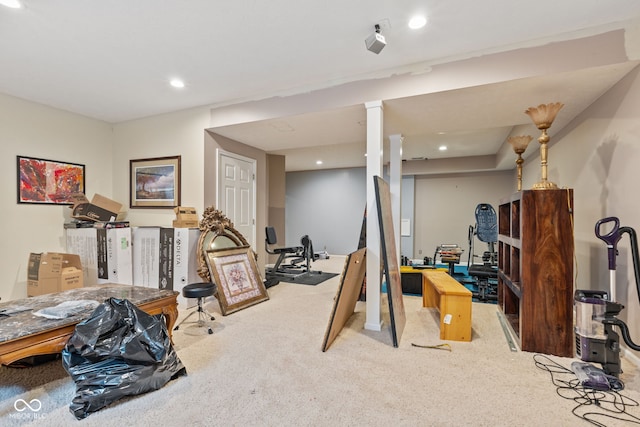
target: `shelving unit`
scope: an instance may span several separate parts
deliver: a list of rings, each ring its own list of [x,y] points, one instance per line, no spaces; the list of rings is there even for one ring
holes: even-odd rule
[[[572,217],[573,213],[573,191],[569,189],[552,190],[527,190],[519,192],[500,202],[498,214],[498,304],[521,350],[567,357],[574,357],[573,306],[573,279],[574,243]]]

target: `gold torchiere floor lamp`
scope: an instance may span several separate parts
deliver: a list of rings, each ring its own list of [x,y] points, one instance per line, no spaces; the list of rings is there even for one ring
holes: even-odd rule
[[[533,138],[532,136],[526,135],[524,136],[517,136],[509,137],[508,141],[512,146],[514,151],[518,156],[516,161],[517,169],[517,191],[522,191],[522,165],[523,161],[522,155],[525,151],[528,145]]]
[[[547,133],[547,131],[551,126],[558,112],[564,105],[563,103],[557,102],[556,103],[542,104],[537,107],[530,107],[525,112],[530,117],[537,127],[538,129],[542,130],[542,135],[537,139],[540,144],[541,168],[541,181],[535,184],[532,188],[535,190],[554,189],[558,188],[556,184],[547,180],[547,144],[550,138]]]

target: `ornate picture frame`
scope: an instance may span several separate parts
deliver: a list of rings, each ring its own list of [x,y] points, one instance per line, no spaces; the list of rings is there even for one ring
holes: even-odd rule
[[[253,252],[249,246],[212,250],[206,252],[210,273],[217,287],[217,295],[222,315],[227,315],[258,303],[268,300],[269,297],[258,269]]]
[[[17,155],[17,203],[26,204],[73,205],[73,194],[85,193],[85,166],[81,164],[23,156]]]
[[[181,204],[181,156],[172,156],[170,157],[163,157],[143,159],[136,159],[130,160],[130,208],[175,208]]]
[[[209,205],[204,211],[199,226],[200,234],[197,246],[198,274],[202,279],[208,282],[212,281],[207,258],[207,251],[244,246],[250,246],[249,242],[234,227],[232,222],[220,211]]]

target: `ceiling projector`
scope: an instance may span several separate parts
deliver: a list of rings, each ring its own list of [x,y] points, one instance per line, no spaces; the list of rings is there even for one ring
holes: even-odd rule
[[[379,54],[386,45],[385,37],[380,33],[380,26],[376,24],[375,27],[375,32],[373,33],[365,40],[366,48],[370,51],[374,53]]]

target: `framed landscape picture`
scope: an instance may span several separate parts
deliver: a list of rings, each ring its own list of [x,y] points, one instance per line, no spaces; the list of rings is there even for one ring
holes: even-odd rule
[[[69,205],[73,204],[73,194],[85,193],[85,166],[80,164],[22,156],[17,156],[17,202],[32,204],[50,204]]]
[[[244,246],[224,249],[207,250],[207,262],[212,279],[217,286],[217,296],[222,314],[226,315],[269,299],[266,289],[258,270],[254,254],[249,246]]]
[[[181,156],[155,158],[130,160],[130,208],[173,208],[180,205],[181,191]]]

